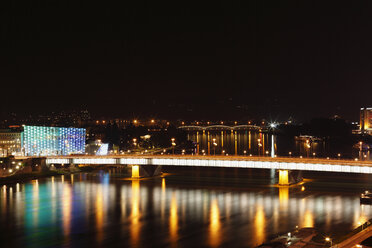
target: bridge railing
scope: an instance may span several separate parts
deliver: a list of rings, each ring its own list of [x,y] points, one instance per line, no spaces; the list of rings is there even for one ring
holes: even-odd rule
[[[127,164],[150,165],[188,166],[213,167],[242,168],[271,169],[296,170],[311,171],[337,172],[352,173],[372,174],[372,163],[361,164],[361,163],[349,163],[336,160],[310,160],[294,159],[272,158],[232,157],[221,156],[219,157],[213,156],[176,156],[162,155],[128,156],[95,156],[64,158],[46,158],[46,164],[65,164],[69,163],[80,164]]]

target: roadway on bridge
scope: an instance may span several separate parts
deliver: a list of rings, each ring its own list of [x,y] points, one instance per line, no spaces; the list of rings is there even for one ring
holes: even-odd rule
[[[351,160],[341,159],[310,158],[286,157],[255,156],[229,155],[230,156],[214,155],[162,155],[130,154],[123,155],[108,155],[104,156],[90,155],[84,155],[62,156],[49,156],[45,158],[52,159],[74,159],[78,158],[95,159],[103,158],[108,159],[110,158],[115,159],[125,158],[142,159],[178,159],[182,160],[187,159],[207,160],[230,161],[248,161],[267,162],[290,163],[320,164],[344,165],[355,166],[365,166],[372,167],[372,161]],[[31,158],[29,157],[16,157],[19,158]]]
[[[223,156],[205,155],[201,156],[189,155],[120,155],[100,156],[78,155],[66,156],[46,157],[46,164],[91,164],[132,165],[148,165],[187,166],[210,167],[241,168],[268,169],[291,170],[317,171],[330,172],[355,173],[372,174],[372,161],[363,161],[332,159],[308,158],[278,157],[240,156]]]

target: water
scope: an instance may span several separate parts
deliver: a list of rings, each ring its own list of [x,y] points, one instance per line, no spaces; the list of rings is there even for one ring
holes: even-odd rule
[[[227,130],[213,130],[209,131],[188,131],[188,139],[198,145],[194,152],[195,153],[210,155],[216,154],[243,155],[276,156],[280,156],[307,157],[311,158],[322,157],[338,158],[338,153],[342,159],[352,159],[356,158],[366,160],[372,160],[370,152],[365,150],[361,155],[358,149],[353,148],[353,145],[344,143],[334,140],[322,139],[307,143],[306,140],[296,140],[292,137],[260,132],[253,130],[239,130],[235,131]]]
[[[274,171],[266,170],[236,169],[180,169],[164,168],[165,174],[161,177],[143,180],[130,180],[118,177],[114,170],[92,174],[80,174],[54,177],[16,184],[3,186],[0,191],[0,239],[3,247],[229,247],[252,247],[280,233],[285,233],[294,229],[296,225],[300,227],[315,227],[321,233],[335,238],[345,234],[366,220],[372,218],[372,206],[360,206],[359,201],[359,193],[369,187],[372,176],[314,173],[305,175],[306,181],[303,185],[292,187],[275,187],[271,185],[275,175]]]

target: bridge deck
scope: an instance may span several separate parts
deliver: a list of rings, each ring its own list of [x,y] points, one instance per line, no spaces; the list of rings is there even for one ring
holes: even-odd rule
[[[46,164],[127,164],[150,165],[188,166],[215,167],[247,168],[268,169],[301,170],[339,172],[372,174],[372,161],[363,161],[332,159],[304,158],[277,157],[237,156],[209,156],[175,155],[118,155],[100,156],[78,155],[72,156],[64,156],[46,157]]]

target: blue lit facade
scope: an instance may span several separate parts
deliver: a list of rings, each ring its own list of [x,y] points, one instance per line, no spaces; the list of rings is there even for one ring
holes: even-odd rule
[[[25,156],[43,156],[60,155],[81,154],[85,153],[86,130],[83,128],[76,128],[54,127],[32,126],[25,126],[22,135],[22,145],[24,152]]]

